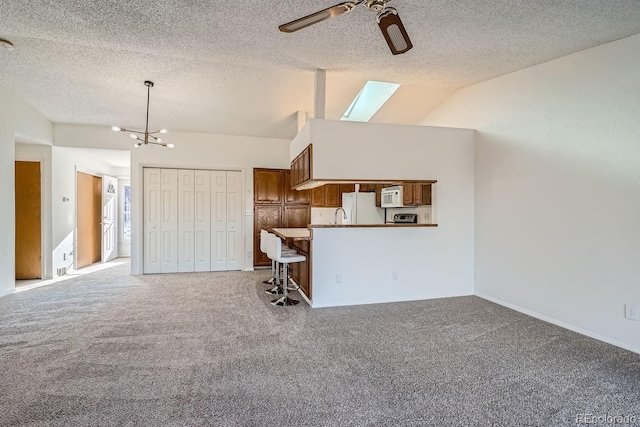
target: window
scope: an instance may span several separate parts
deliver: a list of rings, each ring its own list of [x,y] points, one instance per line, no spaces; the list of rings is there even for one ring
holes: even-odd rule
[[[128,185],[124,185],[123,188],[124,189],[123,196],[123,216],[122,239],[125,241],[131,241],[131,187]]]

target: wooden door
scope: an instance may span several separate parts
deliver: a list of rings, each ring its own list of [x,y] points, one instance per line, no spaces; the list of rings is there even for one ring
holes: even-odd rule
[[[77,172],[77,236],[76,259],[76,267],[79,268],[101,261],[102,217],[102,179],[93,175]]]
[[[283,202],[283,170],[277,169],[254,169],[254,203],[279,204]]]
[[[40,162],[29,162],[15,161],[15,234],[15,271],[16,279],[38,279],[42,277],[41,254],[41,189]]]
[[[262,253],[260,249],[260,229],[269,230],[273,228],[282,226],[282,205],[254,205],[254,266],[270,266],[271,262],[267,255]]]

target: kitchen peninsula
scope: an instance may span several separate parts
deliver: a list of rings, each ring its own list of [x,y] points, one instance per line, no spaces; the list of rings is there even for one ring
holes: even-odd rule
[[[474,131],[466,129],[365,123],[310,119],[290,144],[292,188],[302,190],[337,184],[398,184],[437,182],[437,191],[429,208],[433,215],[426,221],[423,216],[418,224],[385,224],[389,219],[385,212],[383,220],[375,224],[330,224],[340,208],[325,211],[323,217],[312,215],[308,242],[292,241],[294,247],[306,246],[308,276],[307,295],[313,308],[449,297],[473,294],[473,238],[474,210]],[[399,212],[407,212],[406,208],[398,207]]]

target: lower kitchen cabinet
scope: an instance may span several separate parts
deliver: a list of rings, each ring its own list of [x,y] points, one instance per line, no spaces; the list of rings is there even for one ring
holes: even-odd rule
[[[310,221],[310,206],[284,206],[284,228],[305,228],[309,225]]]
[[[299,242],[294,242],[293,246],[298,252],[300,254],[305,256],[306,260],[302,262],[294,263],[290,264],[291,272],[291,276],[296,283],[297,283],[301,290],[306,295],[308,299],[312,299],[311,291],[310,268],[310,241],[301,241]]]

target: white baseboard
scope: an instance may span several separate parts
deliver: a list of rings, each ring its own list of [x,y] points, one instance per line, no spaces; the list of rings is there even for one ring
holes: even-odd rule
[[[495,303],[533,317],[575,332],[624,349],[635,353],[640,354],[640,348],[635,347],[619,341],[570,324],[558,320],[521,307],[481,293],[475,293],[475,295],[481,298]]]

